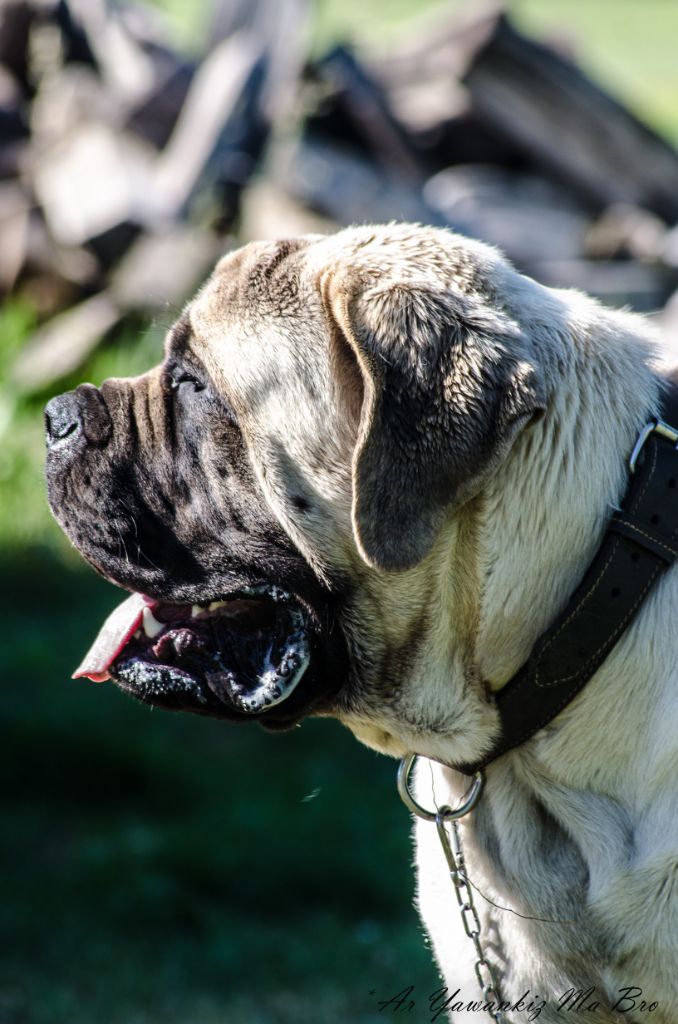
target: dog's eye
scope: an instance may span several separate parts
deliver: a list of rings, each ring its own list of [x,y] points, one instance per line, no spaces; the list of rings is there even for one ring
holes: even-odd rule
[[[195,392],[204,390],[205,385],[196,377],[187,372],[177,369],[168,371],[169,384],[172,390],[176,391],[182,386],[190,386]]]

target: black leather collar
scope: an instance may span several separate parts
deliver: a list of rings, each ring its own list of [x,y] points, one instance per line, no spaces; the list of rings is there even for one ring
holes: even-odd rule
[[[662,404],[662,418],[644,426],[630,459],[630,482],[620,511],[611,515],[599,550],[569,602],[554,624],[538,639],[527,662],[497,694],[495,700],[501,720],[501,733],[490,751],[476,763],[453,765],[462,773],[472,775],[508,751],[523,743],[555,718],[586,685],[633,620],[653,586],[678,555],[678,388],[671,388]]]

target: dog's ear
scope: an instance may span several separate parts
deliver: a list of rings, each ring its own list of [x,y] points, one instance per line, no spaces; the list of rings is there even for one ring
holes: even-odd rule
[[[515,323],[485,300],[443,287],[407,269],[402,280],[353,267],[328,270],[321,279],[323,302],[330,319],[331,361],[335,388],[346,414],[355,416],[357,431],[352,470],[352,522],[357,547],[368,565],[383,570],[404,570],[417,564],[429,551],[447,514],[477,492],[508,451],[522,426],[544,410],[546,400],[542,376],[530,345]]]

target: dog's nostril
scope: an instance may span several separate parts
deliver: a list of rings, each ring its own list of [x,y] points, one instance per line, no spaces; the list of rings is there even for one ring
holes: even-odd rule
[[[75,395],[71,392],[57,397],[49,402],[45,410],[45,426],[48,444],[53,445],[75,435],[80,431],[82,423],[80,410]]]
[[[106,445],[110,439],[112,431],[112,421],[106,404],[99,390],[91,384],[82,384],[75,390],[56,397],[49,402],[45,410],[45,424],[48,448],[54,447],[58,444],[69,443],[71,439],[81,436],[87,444],[102,447]]]
[[[47,431],[51,439],[58,440],[64,439],[76,431],[80,425],[78,421],[68,422],[64,423],[54,419],[46,414],[46,421]]]

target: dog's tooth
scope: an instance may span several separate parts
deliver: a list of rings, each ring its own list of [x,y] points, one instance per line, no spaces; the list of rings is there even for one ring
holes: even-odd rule
[[[209,611],[212,611],[221,607],[223,607],[229,602],[221,600],[213,601],[209,604]]]
[[[191,610],[191,617],[194,618],[201,614],[204,610],[203,606],[197,604],[193,604]]]
[[[149,606],[145,606],[143,610],[143,628],[147,637],[154,638],[164,629],[163,624],[154,617],[151,609]]]

